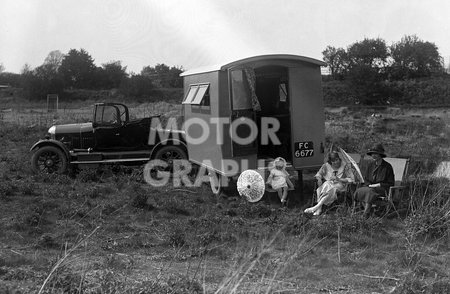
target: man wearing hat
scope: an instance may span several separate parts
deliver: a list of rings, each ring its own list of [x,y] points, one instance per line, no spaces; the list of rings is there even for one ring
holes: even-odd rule
[[[390,187],[395,184],[394,173],[391,164],[382,159],[387,156],[386,155],[382,144],[377,144],[366,153],[374,159],[368,165],[366,174],[364,177],[364,185],[356,190],[354,196],[356,201],[362,202],[364,206],[364,216],[367,217],[370,215],[372,204],[377,198],[384,196],[388,193]]]

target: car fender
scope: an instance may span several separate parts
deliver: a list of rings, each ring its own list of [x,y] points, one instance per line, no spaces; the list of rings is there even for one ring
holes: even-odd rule
[[[66,156],[66,157],[70,162],[70,153],[68,149],[62,142],[52,139],[42,139],[35,143],[30,149],[31,152],[37,148],[40,148],[44,146],[54,146],[59,148],[63,151]]]
[[[177,139],[167,139],[156,144],[152,149],[150,156],[150,158],[153,158],[158,149],[159,149],[163,146],[173,145],[175,146],[179,146],[185,150],[187,155],[187,146],[185,142],[181,140]]]

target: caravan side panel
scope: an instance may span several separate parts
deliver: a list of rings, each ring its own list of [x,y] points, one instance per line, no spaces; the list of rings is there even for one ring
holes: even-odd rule
[[[219,117],[219,72],[212,72],[188,76],[184,77],[184,93],[187,93],[191,85],[209,83],[210,106],[203,106],[183,104],[184,125],[183,126],[186,133],[189,159],[197,164],[201,164],[209,168],[213,168],[221,164],[222,153],[221,146],[216,143],[217,135],[215,132],[216,128],[212,128],[210,122],[212,117]]]

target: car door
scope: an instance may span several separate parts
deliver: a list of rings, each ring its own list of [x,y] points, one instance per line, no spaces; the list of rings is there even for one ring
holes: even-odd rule
[[[120,149],[126,147],[124,138],[125,134],[123,124],[122,120],[121,122],[120,112],[117,106],[113,105],[100,105],[102,106],[97,106],[94,123],[94,127],[95,149],[107,151],[108,150],[115,150]]]

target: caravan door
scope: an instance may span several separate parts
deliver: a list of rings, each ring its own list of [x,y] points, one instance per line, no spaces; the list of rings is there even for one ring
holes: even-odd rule
[[[312,65],[304,63],[299,67],[289,67],[289,74],[290,103],[291,123],[291,145],[293,164],[294,168],[299,169],[315,167],[320,167],[323,163],[325,138],[324,107],[321,84],[321,74],[319,66]]]
[[[231,89],[231,112],[230,119],[231,123],[232,157],[253,155],[256,156],[257,150],[257,135],[258,131],[255,122],[255,113],[252,107],[252,92],[249,85],[247,74],[243,69],[234,69],[230,71]]]

